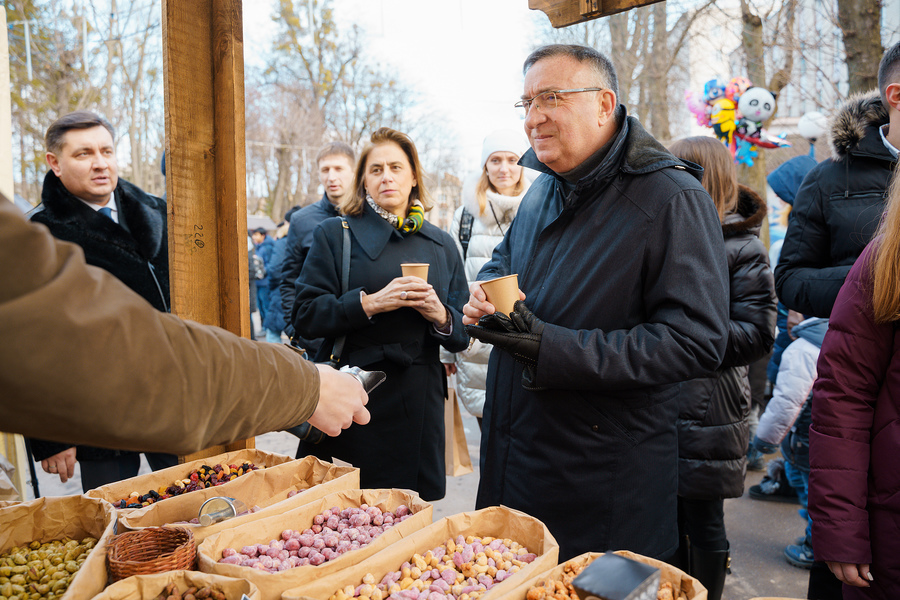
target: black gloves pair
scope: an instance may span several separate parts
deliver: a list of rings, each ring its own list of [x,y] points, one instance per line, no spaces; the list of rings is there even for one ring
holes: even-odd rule
[[[513,312],[508,315],[499,313],[484,316],[479,319],[478,324],[465,326],[470,336],[483,342],[491,344],[507,352],[518,362],[522,363],[525,367],[523,374],[523,388],[531,390],[543,389],[534,385],[537,364],[544,323],[531,312],[522,300],[515,302]]]

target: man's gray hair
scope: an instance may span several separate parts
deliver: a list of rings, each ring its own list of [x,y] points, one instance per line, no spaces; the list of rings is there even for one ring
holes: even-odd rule
[[[619,96],[617,76],[614,65],[605,55],[591,47],[571,44],[553,44],[540,47],[533,51],[524,62],[523,74],[527,72],[534,64],[541,60],[561,55],[568,56],[582,63],[588,62],[599,79],[599,86],[614,92],[618,101]]]

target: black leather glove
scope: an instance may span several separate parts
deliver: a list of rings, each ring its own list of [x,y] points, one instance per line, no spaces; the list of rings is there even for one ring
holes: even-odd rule
[[[477,325],[466,326],[467,331],[470,336],[483,342],[491,344],[511,354],[515,360],[533,369],[537,364],[544,322],[537,318],[528,308],[522,300],[515,302],[513,311],[509,316],[497,313],[481,317]]]

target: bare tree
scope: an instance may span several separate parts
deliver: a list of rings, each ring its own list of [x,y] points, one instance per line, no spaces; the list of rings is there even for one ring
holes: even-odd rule
[[[877,88],[877,68],[884,51],[880,37],[882,12],[880,0],[837,0],[839,23],[842,33],[849,79],[849,93],[865,92]]]

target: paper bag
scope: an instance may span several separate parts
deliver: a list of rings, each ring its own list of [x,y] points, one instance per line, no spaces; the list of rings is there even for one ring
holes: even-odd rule
[[[249,515],[253,520],[233,529],[228,529],[205,539],[198,549],[199,567],[200,571],[250,580],[259,588],[262,600],[279,600],[283,591],[349,568],[406,536],[411,535],[432,522],[432,505],[420,499],[414,492],[384,489],[357,490],[339,492],[286,512],[264,517],[258,513]],[[287,529],[302,530],[312,527],[315,516],[335,506],[340,508],[357,507],[364,503],[390,512],[402,504],[407,505],[413,515],[389,529],[365,546],[317,566],[300,566],[276,573],[270,573],[257,569],[218,562],[225,548],[233,548],[239,552],[244,545],[265,544],[274,539],[281,539],[281,532]]]
[[[447,476],[459,476],[474,472],[468,449],[462,417],[454,388],[448,388],[448,397],[445,402],[445,464]]]
[[[79,541],[89,536],[99,540],[72,579],[63,597],[66,600],[86,600],[101,592],[107,583],[106,551],[115,523],[115,511],[109,503],[98,499],[92,499],[81,496],[65,496],[61,497],[44,497],[28,502],[18,503],[0,507],[0,553],[14,546],[23,546],[34,541],[49,542],[67,537]]]
[[[616,551],[615,554],[656,567],[660,570],[660,584],[671,582],[676,590],[682,590],[689,600],[707,600],[707,591],[698,580],[678,569],[664,562],[627,551]],[[493,600],[525,600],[528,592],[531,588],[548,582],[561,580],[565,563],[564,563],[531,577]],[[579,566],[586,566],[603,553],[588,552],[566,561]]]
[[[88,491],[85,495],[92,498],[98,498],[113,502],[126,498],[134,491],[142,495],[153,489],[171,485],[177,480],[187,478],[190,473],[204,465],[214,466],[218,464],[240,464],[246,462],[252,463],[260,469],[272,469],[281,467],[280,471],[294,468],[289,464],[295,460],[291,457],[254,449],[246,449],[226,453],[174,466],[154,472],[115,482]],[[215,488],[217,496],[229,496],[229,492],[242,477],[238,478]],[[124,511],[139,510],[137,509],[120,509],[120,515]],[[201,492],[199,490],[185,495]],[[170,498],[159,502],[171,500]]]
[[[241,501],[249,508],[260,507],[256,513],[269,515],[272,510],[282,512],[314,501],[338,491],[359,488],[359,470],[352,467],[337,466],[308,455],[302,459],[288,463],[283,468],[255,470],[228,483],[228,492],[223,492],[223,485],[184,494],[143,508],[130,511],[120,517],[120,524],[130,530],[173,524],[190,529],[198,546],[205,538],[226,529],[232,528],[248,521],[251,514],[236,517],[204,527],[199,525],[185,522],[197,517],[202,504],[210,498],[218,496],[229,496]],[[289,498],[289,492],[303,490]]]
[[[115,583],[106,588],[101,594],[95,596],[94,600],[155,600],[168,583],[175,583],[181,594],[191,587],[202,588],[208,586],[223,592],[227,600],[241,600],[244,594],[251,600],[260,600],[259,590],[252,582],[216,575],[194,571],[177,570],[149,575],[138,575],[130,577]]]
[[[352,568],[324,577],[306,582],[282,593],[282,600],[297,600],[301,599],[329,600],[336,591],[349,585],[358,586],[367,574],[372,574],[379,583],[387,573],[397,571],[405,561],[410,561],[415,553],[421,555],[460,535],[481,537],[508,538],[522,545],[538,556],[535,560],[510,577],[495,585],[482,596],[480,600],[494,600],[515,587],[521,582],[549,569],[557,564],[559,549],[558,544],[544,524],[537,519],[519,511],[503,507],[489,507],[482,510],[457,514],[442,519],[408,537],[404,538]]]

